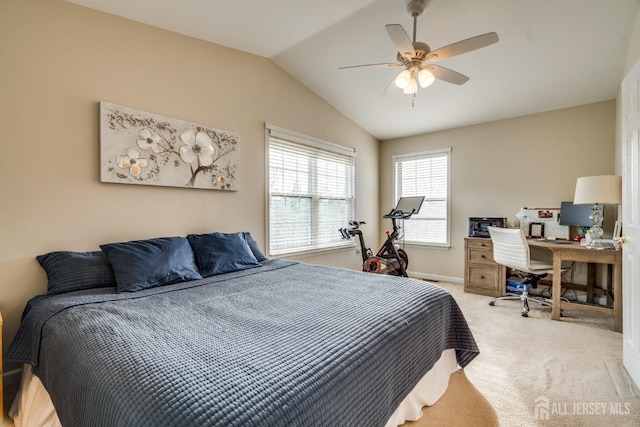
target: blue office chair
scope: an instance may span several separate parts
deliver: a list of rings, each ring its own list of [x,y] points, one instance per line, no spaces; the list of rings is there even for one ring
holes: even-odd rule
[[[528,292],[530,286],[535,286],[537,282],[548,274],[553,274],[553,266],[549,264],[539,261],[530,259],[530,251],[524,234],[521,229],[513,229],[493,227],[488,227],[489,232],[493,245],[493,258],[496,263],[521,272],[526,273],[524,277],[522,294],[520,295],[509,293],[503,296],[492,299],[488,304],[492,306],[499,300],[515,300],[520,299],[522,302],[522,309],[521,313],[523,317],[528,317],[529,307],[529,301],[537,303],[544,306],[552,307],[552,303],[544,299],[535,297],[529,297]]]

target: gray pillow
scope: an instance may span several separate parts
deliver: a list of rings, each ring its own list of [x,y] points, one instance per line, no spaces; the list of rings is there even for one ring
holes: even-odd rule
[[[114,270],[118,292],[133,292],[153,287],[171,284],[184,281],[202,279],[195,263],[194,256],[188,241],[182,237],[166,237],[146,240],[141,240],[126,242],[105,244],[100,246]]]
[[[109,287],[116,287],[116,282],[113,270],[104,253],[100,251],[86,252],[57,251],[37,256],[36,259],[47,274],[48,281],[47,294],[56,294],[94,288]]]
[[[264,261],[268,259],[261,250],[258,244],[252,237],[249,232],[242,232],[243,235],[253,254],[256,259],[260,262]]]

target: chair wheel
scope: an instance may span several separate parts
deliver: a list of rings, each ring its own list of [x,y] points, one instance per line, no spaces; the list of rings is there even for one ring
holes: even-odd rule
[[[528,317],[528,312],[524,312],[524,311],[521,313],[522,317]]]
[[[491,301],[488,303],[490,306],[494,306],[495,305],[495,301]]]

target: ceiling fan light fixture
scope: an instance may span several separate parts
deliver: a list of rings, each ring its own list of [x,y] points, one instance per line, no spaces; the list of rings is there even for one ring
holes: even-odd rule
[[[419,83],[421,88],[426,88],[432,84],[435,80],[434,76],[430,71],[425,68],[424,68],[419,71],[418,76]]]
[[[408,85],[404,88],[403,89],[403,93],[406,94],[410,94],[412,95],[417,93],[418,85],[418,84],[415,78],[411,75],[410,74],[410,79]]]
[[[410,74],[409,70],[406,69],[399,73],[395,80],[395,83],[398,88],[403,89],[404,89],[410,86],[410,83],[412,79],[411,72]]]

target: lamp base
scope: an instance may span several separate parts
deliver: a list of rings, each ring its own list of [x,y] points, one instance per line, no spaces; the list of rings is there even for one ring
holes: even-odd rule
[[[593,249],[604,249],[605,247],[601,245],[600,240],[603,234],[603,230],[600,225],[602,222],[603,218],[599,211],[599,206],[596,202],[593,207],[593,213],[589,217],[589,218],[593,225],[589,231],[590,236],[592,237],[592,241],[586,245],[587,247]]]

